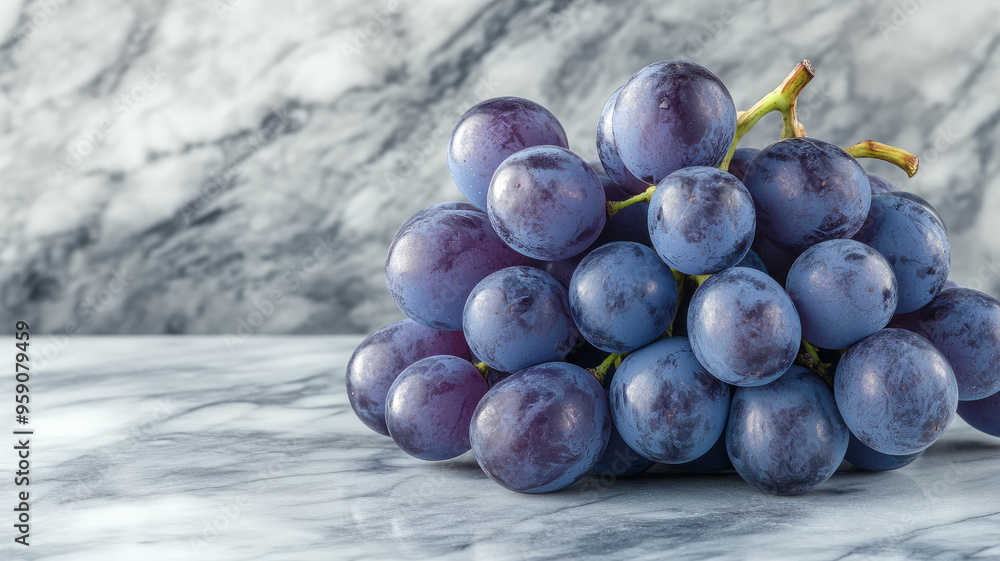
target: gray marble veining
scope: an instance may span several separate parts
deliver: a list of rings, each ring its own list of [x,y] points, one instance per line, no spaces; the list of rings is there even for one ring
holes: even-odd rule
[[[870,137],[907,148],[923,156],[923,170],[913,181],[881,164],[870,168],[933,202],[951,226],[956,280],[1000,296],[1000,197],[997,150],[1000,73],[999,5],[994,2],[899,1],[800,2],[757,0],[698,2],[548,0],[392,1],[141,0],[131,1],[8,0],[0,4],[0,239],[0,332],[15,319],[29,319],[38,333],[227,333],[236,338],[263,333],[365,333],[400,317],[385,289],[381,269],[393,231],[408,215],[434,202],[459,198],[445,167],[446,137],[459,114],[475,102],[498,94],[527,96],[549,107],[565,125],[573,149],[593,159],[596,121],[606,97],[641,66],[663,58],[691,58],[723,78],[741,109],[771,89],[802,58],[811,58],[819,74],[806,92],[800,113],[809,133],[845,146]],[[772,119],[748,143],[759,146],[775,137],[777,126]]]
[[[590,477],[561,492],[538,496],[516,495],[489,481],[470,454],[450,462],[426,463],[411,458],[355,419],[344,390],[344,367],[359,337],[261,337],[231,353],[221,337],[73,337],[36,375],[33,419],[32,547],[11,552],[12,558],[81,561],[223,559],[243,560],[428,559],[498,561],[529,559],[824,559],[1000,559],[1000,440],[984,435],[958,420],[918,461],[897,472],[876,474],[842,471],[813,493],[795,498],[772,498],[758,493],[732,472],[699,477],[658,468],[633,479],[614,482]]]

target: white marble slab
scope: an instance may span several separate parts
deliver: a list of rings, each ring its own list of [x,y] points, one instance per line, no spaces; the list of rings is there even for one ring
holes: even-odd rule
[[[585,480],[562,492],[539,496],[517,495],[490,482],[469,454],[448,463],[424,463],[404,455],[389,439],[364,428],[347,405],[343,369],[358,337],[256,337],[232,353],[221,336],[74,338],[35,375],[33,416],[32,547],[10,550],[10,558],[78,561],[219,559],[234,560],[430,559],[495,561],[529,559],[993,559],[1000,556],[1000,439],[985,436],[959,421],[915,463],[897,472],[875,474],[844,471],[811,494],[791,499],[760,495],[732,473],[696,477],[659,468],[629,481]],[[0,521],[11,532],[7,512]]]

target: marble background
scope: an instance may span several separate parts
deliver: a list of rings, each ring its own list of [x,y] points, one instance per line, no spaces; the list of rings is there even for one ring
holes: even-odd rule
[[[804,97],[801,116],[810,134],[845,146],[871,137],[921,154],[923,169],[913,181],[881,164],[870,168],[933,202],[951,226],[955,279],[1000,295],[1000,191],[997,179],[1000,65],[999,3],[928,0],[816,2],[737,0],[705,2],[542,0],[380,0],[376,1],[158,0],[6,0],[0,4],[0,316],[0,330],[9,330],[13,319],[29,319],[35,332],[136,333],[339,333],[368,331],[400,317],[383,284],[383,258],[394,229],[410,214],[434,202],[459,198],[446,170],[445,149],[450,128],[464,109],[482,99],[499,95],[529,96],[558,115],[576,152],[593,159],[596,119],[607,96],[641,66],[666,58],[694,59],[724,79],[741,109],[775,86],[801,58],[810,58],[819,73]],[[759,147],[778,134],[776,117],[748,139]]]

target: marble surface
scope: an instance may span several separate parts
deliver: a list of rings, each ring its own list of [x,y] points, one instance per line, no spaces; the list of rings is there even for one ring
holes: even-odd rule
[[[843,471],[810,495],[775,499],[757,493],[732,473],[696,477],[657,468],[637,478],[615,482],[589,478],[561,492],[539,496],[517,495],[490,482],[469,454],[451,462],[425,463],[408,457],[356,419],[345,397],[343,368],[359,337],[261,337],[232,353],[221,337],[81,337],[72,338],[36,372],[33,451],[32,547],[8,551],[9,558],[84,561],[129,559],[156,560],[469,559],[488,561],[532,559],[945,559],[1000,559],[1000,439],[985,436],[959,421],[915,463],[897,472],[878,474]]]
[[[705,65],[723,78],[741,109],[772,89],[801,58],[811,58],[819,74],[804,95],[800,116],[810,134],[845,146],[869,137],[906,147],[923,157],[923,170],[913,181],[881,164],[870,168],[935,203],[951,227],[956,280],[1000,296],[1000,160],[997,156],[1000,72],[1000,4],[986,0],[965,2],[868,0],[809,2],[742,0],[699,2],[551,0],[381,0],[373,3],[344,0],[105,0],[6,0],[0,3],[0,279],[0,331],[8,331],[12,319],[28,319],[39,333],[363,333],[401,317],[385,290],[381,266],[393,231],[407,216],[434,202],[459,198],[445,166],[446,137],[459,114],[478,100],[499,95],[527,96],[550,108],[566,127],[571,148],[592,159],[597,118],[605,99],[638,68],[657,60],[685,57]],[[778,132],[772,119],[748,143],[760,147]]]

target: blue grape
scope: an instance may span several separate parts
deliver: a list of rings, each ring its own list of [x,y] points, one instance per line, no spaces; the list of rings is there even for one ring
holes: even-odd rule
[[[592,247],[597,247],[615,241],[632,241],[648,246],[652,245],[647,224],[649,203],[643,201],[634,203],[620,210],[613,216],[607,219],[604,228]],[[631,197],[623,188],[605,176],[600,176],[604,189],[606,201],[623,201]]]
[[[385,268],[386,283],[395,302],[407,317],[429,327],[446,330],[458,330],[462,328],[462,310],[469,293],[476,284],[491,273],[507,267],[528,264],[528,259],[505,245],[493,229],[484,213],[461,210],[431,212],[416,219],[398,234],[390,246]]]
[[[625,357],[612,379],[609,391],[613,420],[626,444],[646,458],[663,463],[683,463],[699,458],[709,450],[725,429],[730,399],[730,391],[727,385],[708,373],[695,356],[687,339],[681,336],[659,340]]]
[[[809,491],[827,480],[838,468],[848,448],[849,432],[838,410],[830,389],[819,377],[799,366],[793,366],[775,381],[759,387],[737,388],[732,403],[727,430],[727,449],[734,468],[749,483],[762,492],[778,495],[795,495]]]
[[[445,211],[463,210],[484,213],[484,212],[474,205],[470,203],[459,201],[449,202],[438,203],[419,211],[406,220],[397,230],[396,234],[394,235],[393,240],[399,237],[401,233],[414,223],[423,220],[432,215]]]
[[[596,474],[614,478],[623,477],[629,477],[639,474],[653,466],[655,462],[644,457],[630,447],[623,439],[612,421],[608,442],[604,452],[591,471]]]
[[[657,184],[664,178],[679,169],[692,166],[715,166],[724,158],[734,138],[736,127],[736,112],[732,97],[720,79],[702,66],[687,61],[662,61],[640,69],[618,92],[611,117],[614,144],[625,167],[638,179],[649,184]]]
[[[814,244],[830,239],[851,237],[859,230],[869,212],[871,193],[868,176],[855,159],[835,145],[811,138],[791,138],[768,145],[751,161],[743,180],[756,205],[758,228],[772,243],[789,253],[800,253]]]
[[[890,182],[876,175],[868,174],[871,194],[876,195],[884,194],[896,191],[899,191],[897,187]]]
[[[728,169],[728,172],[733,175],[738,179],[742,181],[749,165],[752,160],[760,151],[760,149],[752,148],[740,148],[735,150]]]
[[[596,249],[583,259],[573,274],[569,289],[569,299],[571,314],[580,334],[591,344],[605,351],[618,353],[630,351],[648,344],[660,337],[669,326],[677,307],[677,285],[672,272],[657,256],[653,250],[635,242],[613,242]]]
[[[385,404],[385,420],[390,436],[403,451],[419,459],[434,461],[454,458],[470,450],[469,429],[473,411],[487,391],[487,384],[480,372],[467,360],[451,356],[434,356],[419,360],[402,371],[389,389]]]
[[[892,455],[879,452],[866,445],[851,434],[845,460],[860,469],[870,471],[888,471],[898,469],[910,464],[924,452],[921,451],[903,455]]]
[[[768,274],[767,268],[764,262],[758,254],[754,250],[749,250],[742,260],[734,266],[739,267],[744,267],[754,269],[766,274]]]
[[[947,232],[947,226],[937,210],[930,202],[916,194],[904,191],[891,191],[886,194],[910,200],[917,203],[929,211],[937,220],[941,225],[943,229]]]
[[[543,145],[553,145],[568,147],[565,131],[556,118],[545,108],[529,100],[516,97],[500,97],[484,101],[472,107],[458,120],[451,134],[447,154],[448,167],[452,178],[461,193],[475,205],[484,210],[487,208],[487,195],[490,182],[498,166],[509,156],[525,148]]]
[[[758,224],[758,230],[750,250],[756,252],[766,267],[768,274],[783,286],[786,283],[787,275],[798,254],[790,254],[776,246],[760,233]]]
[[[758,386],[772,381],[787,371],[796,358],[801,338],[801,324],[792,302],[775,280],[756,270],[741,267],[728,269],[710,276],[695,292],[688,309],[687,326],[692,348],[699,361],[716,377],[725,382],[739,386]]]
[[[958,383],[959,399],[964,401],[982,399],[1000,391],[1000,373],[997,369],[997,363],[1000,356],[1000,302],[990,296],[976,290],[964,288],[952,288],[941,292],[932,302],[920,310],[895,317],[889,325],[910,330],[928,339],[947,359],[953,370]]]
[[[842,357],[837,367],[834,383],[837,404],[851,432],[863,443],[878,452],[893,455],[912,454],[924,450],[941,436],[954,417],[958,401],[958,388],[953,371],[947,360],[925,339],[909,331],[889,328],[881,330],[850,347]]]
[[[510,490],[523,493],[539,493],[555,491],[574,483],[595,466],[606,448],[610,434],[611,422],[604,389],[590,373],[580,367],[564,363],[545,363],[528,368],[504,380],[488,391],[474,412],[470,432],[472,448],[481,467],[491,479]]]
[[[355,350],[348,363],[346,373],[346,386],[350,403],[357,416],[366,426],[383,435],[389,435],[385,420],[385,403],[388,392],[393,382],[404,369],[420,359],[438,355],[451,355],[464,359],[469,357],[469,349],[461,331],[440,331],[423,326],[409,319],[405,319],[381,328],[366,338]]]
[[[949,278],[950,279],[946,280],[941,291],[951,288],[961,288],[961,286],[958,282],[954,280]]]
[[[605,225],[606,211],[604,189],[598,176],[586,162],[568,150],[557,146],[540,146],[525,149],[510,156],[498,167],[490,185],[487,206],[490,221],[499,235],[510,247],[532,258],[550,261],[562,260],[581,253],[597,239]]]
[[[1000,391],[988,397],[973,401],[960,401],[958,407],[958,414],[969,424],[975,428],[989,435],[1000,437]]]
[[[691,461],[673,465],[672,467],[679,470],[696,473],[709,473],[729,468],[732,466],[728,454],[726,444],[726,433],[724,430],[720,436],[710,449],[699,457]]]
[[[631,195],[639,195],[651,186],[645,182],[638,179],[626,168],[619,155],[612,129],[614,107],[622,88],[618,88],[607,101],[603,107],[597,129],[597,148],[602,167],[605,173]]]
[[[913,201],[890,195],[879,195],[872,198],[871,209],[861,229],[854,235],[854,239],[868,245],[883,255],[892,267],[898,283],[898,301],[896,313],[901,314],[916,310],[927,304],[941,291],[950,270],[950,244],[942,224],[925,208]]]
[[[839,239],[822,242],[805,251],[795,262],[787,275],[786,290],[797,310],[801,321],[803,338],[817,347],[832,349],[844,348],[885,327],[892,317],[897,305],[896,281],[892,268],[883,256],[873,249],[857,241]]]
[[[473,289],[465,306],[463,323],[465,335],[473,353],[492,368],[507,372],[514,372],[540,363],[562,360],[573,348],[578,336],[570,315],[567,291],[551,275],[534,268],[521,266],[504,269],[488,276]]]
[[[755,231],[755,217],[754,204],[749,193],[742,183],[729,173],[713,167],[688,167],[672,173],[659,183],[649,203],[648,227],[653,246],[661,258],[672,268],[689,275],[699,275],[716,272],[733,266],[743,259],[752,244]]]

